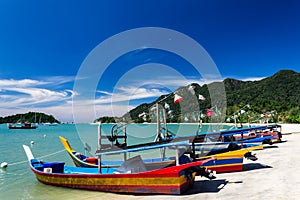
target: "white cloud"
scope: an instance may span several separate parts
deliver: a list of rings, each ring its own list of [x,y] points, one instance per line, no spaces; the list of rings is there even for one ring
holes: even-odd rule
[[[259,81],[268,77],[238,77],[232,76],[227,78],[231,78],[242,81]],[[226,79],[225,77],[224,79]]]
[[[13,105],[15,105],[19,104],[20,106],[33,105],[44,103],[50,103],[50,102],[66,100],[66,98],[70,98],[71,95],[67,92],[65,91],[59,92],[41,88],[8,88],[7,91],[12,91],[20,93],[20,95],[11,95],[11,98],[12,102],[9,102]]]
[[[166,91],[161,90],[153,88],[147,89],[149,88],[140,88],[132,86],[116,88],[114,92],[100,91],[96,91],[103,95],[94,99],[78,100],[75,101],[73,107],[73,112],[76,112],[76,122],[91,122],[97,118],[103,116],[115,116],[119,117],[123,115],[138,105],[133,105],[129,102],[136,100],[140,100],[141,102],[146,98],[155,98],[161,95],[166,94]]]
[[[214,77],[202,78],[194,76],[185,77],[183,76],[177,75],[171,76],[173,75],[158,75],[150,78],[140,77],[139,79],[138,77],[133,80],[128,80],[127,83],[131,85],[160,85],[161,87],[168,88],[172,91],[177,89],[179,87],[188,85],[192,83],[198,83],[200,86],[214,82],[220,82],[224,80],[220,77],[218,78]]]
[[[98,90],[97,93],[101,93],[107,95],[112,95],[113,93],[101,90]]]
[[[75,122],[91,122],[95,119],[101,116],[121,116],[141,103],[149,103],[145,100],[154,99],[162,95],[167,94],[175,90],[179,87],[193,83],[197,83],[201,85],[216,81],[223,81],[221,80],[207,80],[194,77],[183,77],[162,75],[151,78],[147,78],[139,77],[130,79],[126,78],[127,81],[123,81],[116,85],[113,91],[98,90],[95,95],[95,99],[81,100],[76,102],[76,112],[80,112],[80,118]],[[4,79],[0,80],[0,98],[1,116],[5,116],[18,113],[22,113],[30,111],[43,112],[53,115],[61,121],[73,121],[73,97],[79,95],[71,89],[72,85],[66,86],[67,83],[71,83],[75,78],[71,77],[55,76],[57,77],[48,77],[42,80],[24,79],[19,80],[9,79]],[[251,77],[238,80],[248,81],[260,80],[265,77]],[[55,88],[60,88],[59,90]]]
[[[240,80],[245,81],[259,81],[266,78],[267,77],[250,77],[248,78],[243,78]]]
[[[65,89],[60,91],[56,91],[51,88],[46,88],[53,84],[58,84],[57,82],[41,81],[40,80],[26,79],[17,80],[11,79],[2,79],[0,82],[0,108],[7,108],[11,111],[15,108],[19,114],[20,108],[28,108],[45,107],[60,103],[68,100],[72,98],[75,93],[71,90]]]
[[[0,80],[0,89],[14,87],[23,87],[21,88],[27,87],[31,87],[35,86],[44,85],[48,83],[48,82],[41,81],[29,79],[16,80],[12,79],[2,79],[4,80]]]
[[[120,109],[124,112],[115,112],[119,115],[116,116],[120,116],[124,114],[128,111],[128,107],[132,108],[138,105],[129,105],[129,102],[135,100],[138,102],[139,99],[142,102],[143,99],[152,98],[158,98],[159,96],[167,94],[173,91],[179,87],[187,85],[192,83],[207,84],[204,79],[189,78],[191,79],[181,79],[175,76],[160,76],[155,79],[151,79],[146,80],[142,79],[132,81],[132,80],[128,81],[126,84],[123,82],[122,86],[115,88],[113,92],[101,90],[96,91],[99,95],[94,101],[90,100],[82,101],[77,103],[77,105],[86,106],[96,105],[96,106],[106,110],[108,108],[114,111],[124,107],[126,109]],[[102,105],[112,105],[107,107],[105,107]],[[101,112],[98,113],[102,116]]]
[[[75,78],[74,76],[54,76],[50,77],[43,77],[43,80],[47,80],[45,81],[54,85],[59,85],[72,82],[76,79]]]
[[[95,99],[94,103],[97,104],[104,104],[122,102],[143,99],[148,98],[157,97],[161,95],[166,94],[166,90],[155,89],[139,88],[132,86],[124,87],[126,86],[115,89],[113,93],[104,91],[97,91],[100,93],[106,95],[99,96],[101,97]],[[89,104],[92,102],[88,101],[86,102]]]
[[[138,88],[131,86],[129,87],[122,87],[117,89],[120,90],[120,93],[117,93],[112,96],[112,101],[115,102],[125,101],[142,99],[155,97],[159,97],[161,95],[166,94],[166,92],[165,90],[161,90],[158,88],[149,88],[151,89],[143,88]]]

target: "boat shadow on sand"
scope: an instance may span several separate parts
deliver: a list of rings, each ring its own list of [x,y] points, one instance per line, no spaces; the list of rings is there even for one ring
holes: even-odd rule
[[[193,186],[194,187],[187,191],[188,192],[183,193],[183,195],[188,195],[202,193],[216,193],[223,189],[228,182],[226,179],[218,179],[216,180],[207,180],[195,181]]]
[[[187,192],[183,194],[186,195],[201,193],[217,193],[221,190],[228,184],[240,184],[244,182],[242,181],[238,181],[232,182],[225,179],[217,179],[215,180],[209,180],[195,181],[194,184],[193,188],[187,191]],[[240,172],[243,172],[260,169],[273,168],[273,167],[268,165],[264,165],[260,163],[246,163],[248,164],[243,164],[243,170]]]
[[[247,164],[243,164],[243,168],[242,172],[244,172],[254,170],[260,169],[273,168],[272,166],[266,165],[259,163],[245,163]]]
[[[234,181],[234,182],[224,179],[216,179],[214,180],[203,180],[195,181],[193,187],[187,191],[182,194],[183,196],[186,195],[190,195],[202,193],[217,193],[223,189],[227,184],[241,184],[244,182],[242,181]],[[243,170],[236,173],[240,173],[248,171],[260,169],[273,168],[272,166],[260,164],[261,163],[246,163],[248,164],[243,164]],[[134,196],[144,196],[144,194],[134,194]],[[156,196],[155,194],[151,194],[152,196]]]
[[[268,149],[280,148],[276,145],[271,145],[269,146],[264,146],[264,149],[261,150]]]
[[[202,193],[217,193],[221,190],[228,184],[240,184],[244,182],[242,181],[238,181],[232,182],[225,179],[217,179],[215,180],[209,180],[195,181],[194,184],[193,188],[189,190],[185,193],[182,195],[188,195]],[[244,172],[254,170],[262,169],[273,168],[272,166],[266,165],[259,163],[246,163],[248,164],[243,164],[243,170],[240,172]]]
[[[181,194],[180,196],[190,195],[202,193],[217,193],[224,188],[226,184],[231,183],[227,180],[225,179],[218,179],[214,180],[203,180],[195,181],[193,187],[191,188],[187,191]],[[145,194],[132,194],[135,196],[145,196]],[[151,194],[151,196],[160,196],[165,194]],[[119,194],[122,195],[128,195],[126,194]],[[170,195],[173,196],[173,195],[171,193]],[[178,196],[179,195],[174,195],[174,196]],[[239,183],[241,182],[236,182]]]

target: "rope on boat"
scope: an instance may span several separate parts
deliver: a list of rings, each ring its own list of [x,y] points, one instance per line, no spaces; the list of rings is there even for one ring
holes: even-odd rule
[[[49,157],[60,153],[66,150],[64,149],[61,150],[50,154],[49,154],[42,156],[38,157],[38,159]],[[12,166],[24,163],[25,163],[29,162],[26,160],[25,161],[21,161],[13,163],[9,163],[9,166]]]
[[[20,164],[28,162],[26,159],[25,161],[21,161],[13,163],[9,163],[9,166],[11,166]]]
[[[44,158],[47,157],[58,154],[66,150],[64,149],[61,150],[50,154],[49,154],[42,156],[38,157],[38,159]]]

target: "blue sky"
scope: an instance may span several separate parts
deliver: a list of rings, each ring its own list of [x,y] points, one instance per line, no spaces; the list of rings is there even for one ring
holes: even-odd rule
[[[242,80],[254,80],[269,76],[281,69],[290,69],[300,72],[300,12],[300,2],[296,0],[267,0],[263,1],[249,0],[242,1],[236,0],[217,1],[195,0],[183,1],[175,0],[153,1],[136,0],[118,1],[114,0],[100,1],[46,1],[7,1],[0,1],[0,116],[33,111],[45,112],[53,115],[62,121],[73,121],[72,100],[77,94],[73,87],[78,71],[87,57],[94,48],[109,38],[124,31],[142,27],[160,27],[177,31],[188,36],[200,44],[208,53],[216,65],[222,78],[230,77]],[[107,69],[101,78],[95,94],[95,112],[95,116],[114,115],[121,115],[128,110],[143,102],[149,102],[161,95],[167,93],[186,83],[197,82],[201,83],[201,78],[186,61],[167,52],[145,49],[141,46],[142,51],[133,51],[117,59]],[[80,121],[90,121],[95,117],[88,113],[83,113]],[[136,76],[127,76],[128,72],[133,69],[139,70],[138,65],[143,66]],[[163,70],[159,63],[170,67]],[[177,76],[184,76],[186,81],[181,81]],[[155,62],[151,67],[143,65]],[[125,40],[120,46],[127,44]],[[149,76],[155,70],[155,75]]]

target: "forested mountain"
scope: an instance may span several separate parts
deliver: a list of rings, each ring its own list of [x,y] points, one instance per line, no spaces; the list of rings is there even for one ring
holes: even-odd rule
[[[34,112],[27,112],[29,113],[22,114],[18,114],[4,117],[0,117],[0,123],[22,123],[26,122],[35,123],[60,123],[54,116],[45,114],[44,113]]]
[[[227,103],[227,109],[226,113],[228,121],[232,121],[233,118],[230,118],[233,114],[243,108],[246,113],[247,111],[247,116],[239,116],[241,121],[256,120],[263,115],[268,116],[266,115],[273,116],[269,120],[275,122],[281,121],[284,122],[296,122],[300,123],[300,73],[290,70],[282,70],[271,76],[258,81],[243,81],[227,78],[221,83],[212,83],[208,85],[199,86],[198,84],[192,84],[192,85],[196,94],[192,95],[189,93],[190,85],[178,88],[174,93],[177,93],[183,96],[188,96],[189,98],[185,98],[180,104],[174,104],[174,95],[163,95],[153,102],[148,104],[143,104],[138,106],[124,115],[123,118],[137,122],[143,122],[146,118],[142,119],[138,116],[142,113],[148,113],[151,106],[157,102],[161,104],[167,103],[170,107],[172,117],[167,120],[171,122],[182,122],[182,118],[190,118],[197,119],[195,113],[201,113],[197,116],[203,116],[208,109],[214,108],[214,105],[211,105],[208,87],[223,83],[225,87]],[[207,99],[205,100],[197,99],[196,104],[190,97],[195,96],[196,99],[200,93],[202,95]],[[203,121],[208,121],[212,118],[206,117],[202,117]],[[180,113],[180,109],[191,113]],[[187,106],[187,108],[182,109],[182,106]],[[166,98],[162,102],[162,98]],[[148,117],[146,121],[150,121]],[[249,107],[244,105],[250,105]]]
[[[250,81],[244,82],[232,79],[226,79],[224,82],[227,95],[227,100],[228,106],[232,106],[240,104],[249,104],[253,105],[257,112],[264,110],[275,110],[279,112],[287,111],[292,108],[300,105],[300,74],[296,72],[288,70],[282,70],[270,77],[263,79],[259,81]]]

